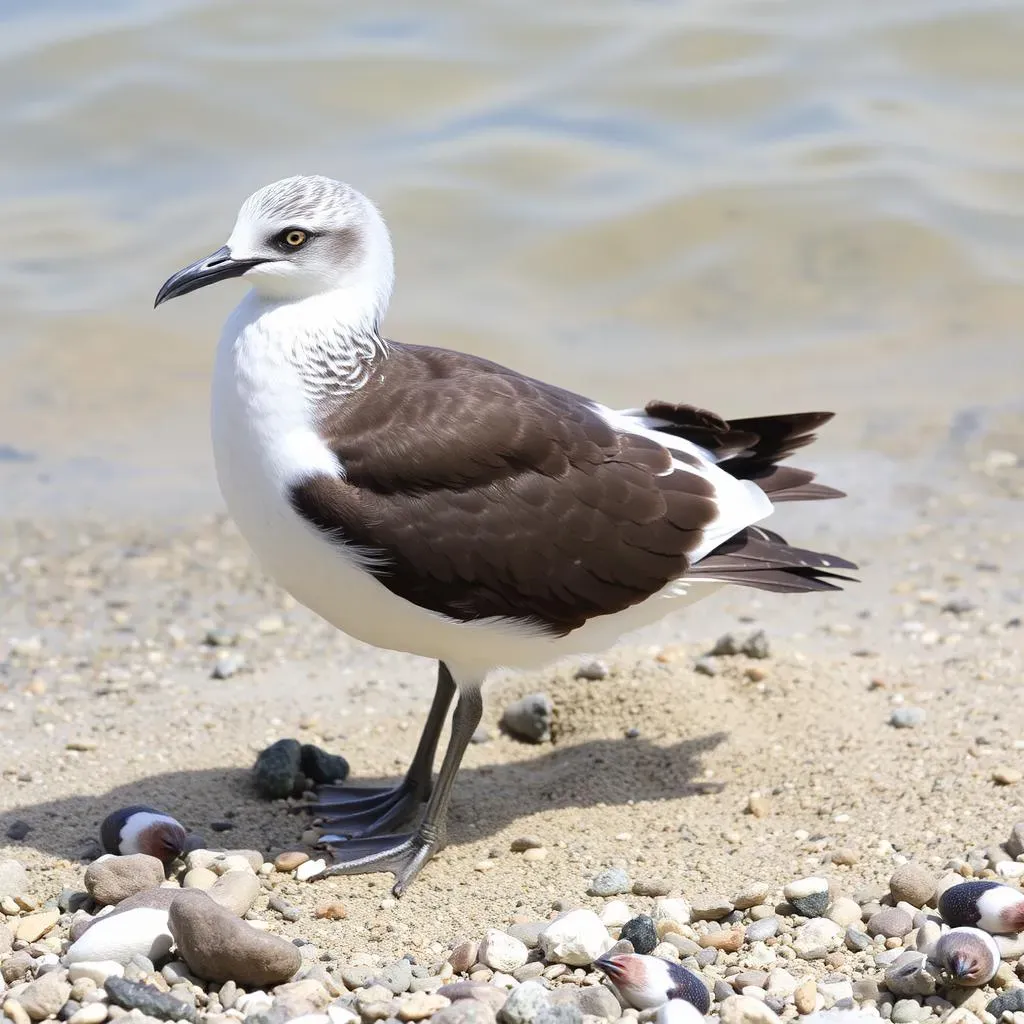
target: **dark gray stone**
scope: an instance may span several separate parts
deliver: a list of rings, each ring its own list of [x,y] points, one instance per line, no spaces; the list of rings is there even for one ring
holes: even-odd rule
[[[107,979],[104,986],[107,992],[110,1002],[127,1010],[138,1009],[145,1015],[163,1020],[172,1021],[182,1020],[193,1022],[197,1020],[195,1008],[180,1000],[149,985],[112,976]]]
[[[989,1002],[986,1008],[987,1012],[993,1015],[998,1021],[1002,1015],[1006,1011],[1015,1012],[1024,1011],[1024,988],[1014,988],[1006,991]]]
[[[349,765],[346,759],[340,755],[331,754],[311,744],[305,744],[301,746],[300,769],[302,774],[316,784],[329,784],[343,781],[349,776]]]
[[[256,790],[262,796],[269,799],[281,799],[293,795],[301,778],[301,744],[295,739],[285,738],[277,741],[259,754],[253,769],[253,779]]]
[[[646,915],[639,915],[623,924],[619,938],[630,942],[635,952],[639,954],[650,954],[659,942],[655,923],[652,918]]]

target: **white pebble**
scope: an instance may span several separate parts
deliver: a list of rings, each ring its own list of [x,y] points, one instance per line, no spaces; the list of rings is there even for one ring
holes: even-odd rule
[[[688,901],[682,898],[660,898],[655,902],[650,915],[655,922],[662,920],[671,920],[683,925],[691,923],[692,917],[692,908]]]
[[[167,909],[139,907],[127,911],[111,914],[98,920],[71,945],[66,954],[68,964],[111,960],[125,964],[136,954],[141,954],[155,962],[164,958],[174,943],[169,929]]]
[[[309,860],[298,866],[295,872],[295,878],[300,881],[308,881],[321,873],[327,867],[325,859],[319,859],[315,860]]]
[[[73,983],[83,978],[89,978],[99,986],[103,986],[109,977],[124,977],[125,967],[121,963],[111,960],[103,961],[81,961],[71,964],[69,968],[69,979]]]
[[[635,916],[631,908],[623,900],[610,900],[600,910],[599,917],[602,923],[608,928],[620,928]]]
[[[109,1008],[102,1002],[94,1002],[85,1004],[67,1019],[67,1024],[102,1024],[107,1018]]]
[[[552,922],[540,935],[540,944],[547,960],[573,966],[587,966],[606,952],[614,944],[607,930],[595,913],[588,909],[579,909],[570,912]]]
[[[529,954],[528,947],[520,940],[497,929],[487,929],[479,949],[478,960],[493,970],[506,973],[511,973],[526,964]]]

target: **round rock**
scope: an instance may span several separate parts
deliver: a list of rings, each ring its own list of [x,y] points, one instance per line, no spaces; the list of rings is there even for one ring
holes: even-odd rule
[[[791,882],[784,887],[784,895],[786,899],[802,916],[810,918],[819,917],[824,914],[829,904],[829,885],[826,879],[813,876]]]
[[[530,694],[507,706],[502,716],[500,724],[508,733],[518,738],[537,743],[551,741],[551,729],[554,713],[554,703],[546,693]]]
[[[104,905],[115,905],[130,897],[146,890],[160,886],[164,879],[164,866],[162,861],[150,855],[141,853],[124,856],[107,856],[91,863],[86,870],[84,878],[85,888],[97,903]]]
[[[250,910],[260,891],[259,879],[249,870],[244,871],[230,871],[220,876],[207,891],[209,896],[222,907],[239,917],[243,916]]]
[[[183,891],[172,904],[169,917],[170,929],[182,957],[194,974],[207,980],[222,982],[232,980],[247,987],[269,986],[285,982],[295,974],[302,962],[298,948],[283,938],[256,929],[221,907],[206,894],[198,891]]]
[[[936,879],[930,872],[914,862],[909,862],[899,866],[890,878],[890,893],[896,902],[906,902],[917,908],[921,908],[932,902],[936,894]]]
[[[635,952],[639,954],[650,954],[658,944],[658,936],[654,920],[646,915],[639,915],[626,922],[622,927],[619,938],[630,942]]]
[[[493,970],[510,973],[523,966],[529,957],[529,950],[525,943],[514,937],[497,929],[488,929],[479,948],[479,960]]]
[[[882,936],[887,938],[904,937],[913,929],[913,919],[907,912],[897,907],[884,907],[872,915],[867,922],[867,932],[873,936]]]
[[[607,930],[595,913],[588,909],[577,909],[569,912],[552,922],[540,935],[540,945],[547,959],[552,962],[563,963],[573,966],[587,966],[606,952],[614,943]]]
[[[594,877],[588,891],[588,895],[603,897],[618,895],[630,892],[632,884],[628,874],[622,868],[612,867],[604,870]]]
[[[301,777],[301,745],[297,740],[286,738],[277,741],[259,754],[253,769],[253,781],[258,794],[269,799],[281,799],[292,795]]]

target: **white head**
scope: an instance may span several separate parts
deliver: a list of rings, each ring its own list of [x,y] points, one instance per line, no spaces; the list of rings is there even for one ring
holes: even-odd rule
[[[220,250],[176,273],[160,288],[155,305],[228,277],[244,277],[265,299],[286,303],[329,294],[349,308],[348,320],[375,329],[390,300],[394,274],[393,253],[388,230],[377,208],[364,196],[347,184],[320,176],[295,176],[270,184],[254,193],[243,203],[228,241]]]

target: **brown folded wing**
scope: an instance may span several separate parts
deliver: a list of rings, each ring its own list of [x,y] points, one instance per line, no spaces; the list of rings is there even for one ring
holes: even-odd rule
[[[643,600],[686,571],[705,527],[717,517],[714,487],[697,473],[674,469],[669,452],[652,440],[615,431],[581,398],[480,359],[444,350],[395,345],[376,367],[368,384],[324,414],[320,431],[344,468],[344,478],[317,475],[293,487],[292,507],[316,527],[375,556],[366,566],[389,590],[412,603],[465,622],[497,615],[539,624],[553,634],[565,634],[594,616],[613,613]]]

